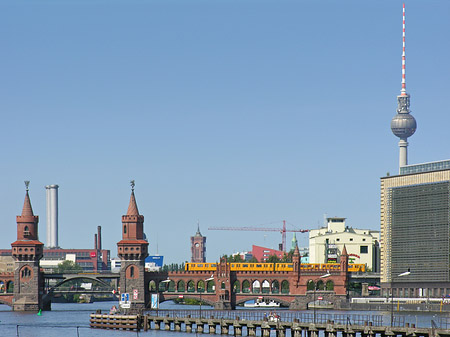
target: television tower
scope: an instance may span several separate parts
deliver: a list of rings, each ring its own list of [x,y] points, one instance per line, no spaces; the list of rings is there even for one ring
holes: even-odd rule
[[[403,4],[403,41],[402,64],[402,83],[401,94],[397,98],[398,103],[397,114],[391,121],[391,129],[394,135],[400,138],[399,145],[399,171],[402,166],[408,165],[407,154],[407,149],[408,145],[407,138],[411,136],[415,133],[417,126],[415,118],[410,113],[410,96],[406,91],[406,79],[405,74],[406,70],[405,63],[406,65],[405,44],[405,4]]]

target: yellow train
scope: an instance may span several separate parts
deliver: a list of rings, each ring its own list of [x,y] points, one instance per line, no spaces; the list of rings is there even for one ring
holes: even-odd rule
[[[244,263],[229,263],[230,267],[230,270],[235,271],[293,271],[293,263]],[[322,264],[301,264],[301,271],[327,271],[340,270],[340,264],[336,263],[326,263]],[[215,271],[217,268],[217,263],[185,263],[185,271]],[[351,272],[366,272],[366,264],[349,264],[348,269]]]

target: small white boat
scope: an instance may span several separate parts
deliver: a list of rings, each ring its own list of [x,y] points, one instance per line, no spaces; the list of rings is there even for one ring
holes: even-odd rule
[[[272,300],[265,300],[262,298],[257,298],[254,303],[244,303],[244,307],[255,308],[269,308],[280,307],[280,303],[278,303]]]

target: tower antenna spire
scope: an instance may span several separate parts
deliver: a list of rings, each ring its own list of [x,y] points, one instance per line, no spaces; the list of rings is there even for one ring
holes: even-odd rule
[[[403,42],[402,59],[402,82],[401,95],[403,96],[407,95],[406,92],[406,40],[405,11],[405,3],[403,3],[403,25],[402,38]]]
[[[401,172],[400,168],[404,166],[408,165],[407,152],[408,143],[407,139],[415,133],[417,126],[416,120],[410,113],[410,96],[406,91],[406,54],[405,31],[405,5],[403,2],[403,30],[402,34],[403,40],[402,65],[402,83],[401,94],[397,98],[397,114],[391,121],[391,130],[395,136],[399,137],[399,173]]]

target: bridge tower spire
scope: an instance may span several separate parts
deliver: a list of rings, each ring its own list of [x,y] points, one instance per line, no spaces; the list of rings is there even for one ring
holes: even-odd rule
[[[144,216],[139,214],[134,191],[135,184],[133,179],[131,185],[132,189],[127,214],[122,216],[122,240],[117,243],[118,247],[118,255],[121,260],[120,279],[120,293],[128,293],[131,304],[131,310],[137,310],[144,309],[150,301],[149,293],[145,287],[145,259],[148,255],[148,243],[145,238],[143,228]]]
[[[43,243],[38,240],[38,225],[39,217],[34,215],[31,204],[29,193],[29,181],[25,181],[26,191],[22,214],[16,217],[17,229],[17,240],[11,244],[12,248],[12,255],[15,260],[14,283],[14,292],[13,311],[36,311],[43,309],[42,298],[44,282],[43,276],[40,270],[39,261],[43,255]]]

